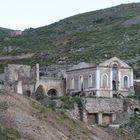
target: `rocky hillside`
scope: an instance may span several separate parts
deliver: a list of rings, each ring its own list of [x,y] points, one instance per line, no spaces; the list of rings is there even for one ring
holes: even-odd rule
[[[0,40],[3,41],[4,37],[6,37],[10,35],[10,31],[12,30],[0,27]]]
[[[50,108],[46,107],[42,105],[38,102],[32,99],[24,97],[24,96],[12,93],[9,93],[1,92],[0,95],[0,139],[5,140],[21,140],[19,139],[26,140],[59,140],[112,140],[118,140],[119,137],[120,139],[121,140],[131,140],[131,137],[126,133],[120,132],[116,130],[115,132],[111,131],[111,133],[104,130],[100,128],[94,126],[94,127],[89,126],[77,120],[73,120],[71,119],[63,113],[61,112],[54,111]],[[118,134],[116,138],[115,139],[114,134]]]
[[[7,37],[14,37],[18,36],[22,34],[22,31],[18,30],[7,29],[5,28],[0,27],[0,41],[6,41],[10,39]]]
[[[20,36],[13,36],[6,39],[4,36],[0,43],[0,56],[11,55],[16,55],[30,53],[34,55],[30,58],[26,58],[26,59],[10,61],[5,59],[5,62],[2,59],[1,68],[8,63],[22,63],[34,65],[37,61],[42,65],[63,64],[70,64],[77,63],[82,61],[98,63],[111,57],[116,56],[124,60],[130,65],[134,68],[135,75],[140,78],[140,14],[140,3],[133,3],[131,4],[126,4],[118,6],[91,12],[81,14],[70,17],[55,23],[48,26],[38,28],[34,29],[30,28],[25,30]]]

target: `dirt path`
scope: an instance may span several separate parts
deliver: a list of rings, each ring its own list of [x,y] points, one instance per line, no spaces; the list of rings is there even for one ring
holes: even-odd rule
[[[0,60],[12,60],[25,59],[33,57],[35,55],[32,53],[25,53],[27,54],[21,53],[23,54],[15,55],[16,56],[12,55],[4,56],[0,56]]]

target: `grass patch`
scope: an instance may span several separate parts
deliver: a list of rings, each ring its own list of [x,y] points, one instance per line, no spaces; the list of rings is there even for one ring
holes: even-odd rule
[[[52,99],[57,99],[55,100],[59,99],[63,102],[60,108],[67,109],[74,109],[74,106],[75,102],[78,106],[78,107],[82,106],[81,98],[79,97],[63,96],[59,97],[52,97]]]
[[[131,120],[127,123],[120,126],[121,129],[124,129],[131,133],[131,135],[136,139],[134,140],[139,140],[140,136],[140,116],[136,114],[135,114],[129,119]]]
[[[62,126],[67,128],[70,131],[76,133],[80,133],[78,132],[85,134],[85,135],[91,132],[85,127],[84,128],[83,122],[82,122],[78,120],[74,120],[69,117],[65,112],[65,109],[70,107],[66,107],[70,104],[69,103],[79,102],[79,99],[77,98],[61,97],[53,97],[53,99],[60,99],[65,102],[65,106],[62,106],[66,108],[64,108],[60,107],[62,108],[56,108],[55,110],[45,105],[42,105],[44,104],[37,101],[32,101],[32,107],[38,110],[39,114],[37,112],[36,116],[37,115],[39,119],[51,122],[55,125],[55,123],[58,125],[62,125]]]
[[[45,113],[49,111],[51,111],[51,110],[43,105],[39,102],[35,101],[32,101],[32,107],[38,110],[40,114],[41,113]]]
[[[11,128],[6,128],[2,126],[0,126],[0,140],[21,140],[21,138],[18,132],[15,130]]]

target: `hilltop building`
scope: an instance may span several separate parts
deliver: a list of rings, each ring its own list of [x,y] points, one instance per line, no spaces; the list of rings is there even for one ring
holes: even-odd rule
[[[98,65],[90,64],[82,62],[77,65],[74,66],[68,70],[67,69],[66,75],[67,73],[66,84],[66,93],[72,95],[78,93],[83,94],[86,96],[106,97],[113,97],[119,95],[126,96],[130,93],[129,91],[133,89],[133,69],[124,62],[117,58],[118,57],[114,57]]]
[[[90,64],[83,62],[73,66],[67,69],[62,69],[58,72],[54,73],[51,70],[52,74],[47,71],[44,73],[50,73],[46,76],[39,76],[42,75],[41,70],[38,64],[32,68],[26,65],[8,65],[5,69],[4,77],[4,81],[0,80],[0,89],[2,87],[8,91],[17,93],[21,94],[25,94],[29,96],[34,94],[37,100],[45,96],[43,95],[52,96],[75,96],[98,97],[110,97],[112,98],[84,98],[85,103],[85,107],[83,112],[83,121],[92,124],[108,124],[112,123],[118,119],[121,111],[123,114],[123,100],[117,99],[112,97],[119,96],[123,97],[134,94],[133,85],[133,69],[124,62],[117,58],[114,57],[98,65]],[[76,114],[78,114],[78,110]]]
[[[5,76],[4,83],[5,89],[11,91],[16,92],[21,94],[26,93],[31,94],[35,92],[39,89],[37,88],[42,88],[43,94],[50,95],[48,96],[55,95],[60,96],[67,95],[76,96],[74,95],[83,96],[108,97],[114,97],[118,95],[126,96],[130,94],[130,91],[134,90],[133,89],[133,69],[124,62],[117,58],[118,57],[114,57],[98,65],[90,64],[83,62],[70,68],[66,70],[63,70],[60,75],[55,77],[39,76],[40,71],[39,70],[39,66],[37,63],[36,67],[32,68],[30,66],[24,65],[9,65],[5,69]]]

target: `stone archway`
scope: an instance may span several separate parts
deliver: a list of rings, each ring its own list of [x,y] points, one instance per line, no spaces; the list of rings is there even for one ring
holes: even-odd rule
[[[139,108],[134,108],[134,113],[138,113],[139,112],[140,114],[140,112]]]
[[[35,97],[37,100],[43,99],[45,95],[45,91],[43,87],[43,85],[39,85],[37,89],[36,88]]]
[[[52,88],[53,89],[48,90],[47,95],[50,96],[57,96],[58,94],[57,90]]]
[[[27,90],[23,92],[23,95],[30,97],[31,95],[31,90]]]

